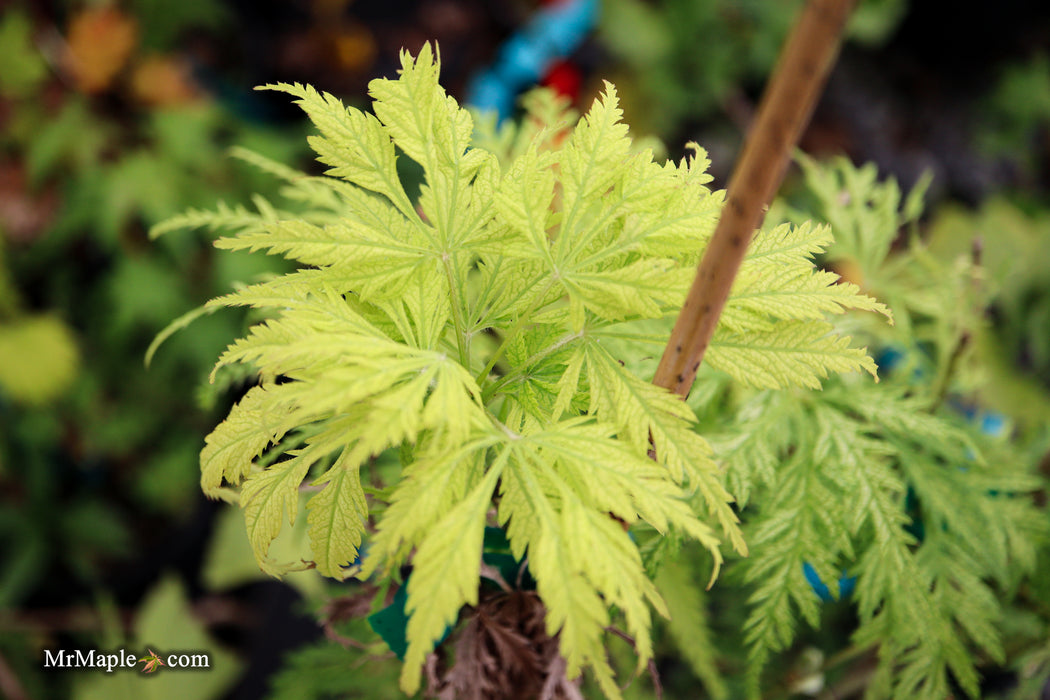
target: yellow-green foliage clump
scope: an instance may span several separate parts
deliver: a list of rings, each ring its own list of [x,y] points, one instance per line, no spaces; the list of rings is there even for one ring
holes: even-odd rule
[[[306,506],[312,565],[327,576],[342,577],[368,536],[362,576],[393,572],[413,554],[408,590],[408,642],[402,687],[414,693],[425,657],[464,605],[477,603],[483,532],[490,512],[506,531],[513,554],[527,560],[571,678],[588,667],[610,698],[619,695],[602,643],[612,610],[623,616],[642,665],[652,656],[649,608],[666,611],[627,527],[639,522],[701,542],[719,566],[723,539],[741,554],[746,550],[723,478],[687,404],[632,372],[630,358],[658,353],[715,222],[723,198],[708,189],[703,151],[678,163],[655,163],[651,151],[633,147],[611,84],[574,127],[558,111],[542,125],[509,135],[513,159],[471,145],[476,123],[438,84],[439,64],[429,45],[415,58],[403,53],[400,77],[372,81],[373,116],[302,85],[269,86],[293,95],[320,131],[310,142],[329,171],[322,177],[306,177],[252,155],[253,160],[288,181],[287,195],[309,206],[309,214],[291,217],[260,198],[256,213],[242,208],[190,213],[166,226],[205,225],[234,234],[218,240],[218,247],[267,251],[297,260],[302,270],[245,288],[211,303],[215,306],[252,306],[272,313],[228,348],[218,364],[248,363],[260,379],[208,438],[202,454],[202,485],[207,494],[239,499],[259,564],[274,574],[289,568],[266,558],[284,518],[296,520],[304,481],[314,487]],[[708,355],[711,365],[754,387],[816,386],[830,372],[876,369],[867,354],[836,334],[824,316],[853,308],[886,310],[833,275],[814,271],[811,257],[831,241],[826,227],[785,226],[760,236],[745,263]],[[367,500],[359,469],[371,456],[400,447],[400,480],[377,501]],[[424,175],[417,195],[403,184],[398,158],[414,160]],[[366,527],[370,506],[378,517],[374,533]]]

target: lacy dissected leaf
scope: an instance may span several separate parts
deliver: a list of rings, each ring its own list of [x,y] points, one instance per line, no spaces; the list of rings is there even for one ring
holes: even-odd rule
[[[285,92],[298,98],[297,102],[319,130],[321,135],[309,137],[310,144],[319,155],[319,160],[332,168],[326,174],[345,179],[362,188],[382,195],[408,219],[415,218],[414,208],[405,192],[397,173],[394,144],[389,133],[383,130],[375,117],[356,109],[345,107],[340,100],[327,93],[319,93],[310,86],[277,84],[266,88]]]
[[[861,293],[856,285],[840,281],[837,274],[814,269],[811,257],[824,251],[832,243],[831,228],[824,226],[815,226],[807,222],[797,227],[786,224],[758,234],[749,249],[734,283],[719,325],[729,331],[740,332],[753,328],[766,329],[776,320],[823,320],[827,314],[837,314],[852,309],[874,311],[893,319],[889,309],[883,304]]]
[[[469,430],[479,409],[476,400],[479,391],[470,376],[443,353],[416,349],[388,339],[338,297],[330,294],[284,301],[289,305],[281,316],[254,327],[249,335],[232,345],[219,363],[252,362],[264,375],[294,378],[295,382],[253,389],[211,436],[202,456],[202,482],[207,490],[218,488],[223,478],[235,485],[247,476],[241,496],[253,546],[260,561],[279,529],[285,507],[295,519],[293,498],[312,463],[338,449],[352,449],[355,463],[343,468],[354,468],[363,460],[389,446],[414,441],[421,430],[429,430],[435,441],[459,441]],[[324,546],[318,565],[328,572],[353,557],[359,540],[364,503],[360,483],[340,477],[333,490],[311,502],[311,539],[315,546]],[[249,476],[252,459],[293,428],[310,423],[322,426],[320,435],[307,450]],[[325,520],[351,530],[334,533]]]
[[[331,267],[343,285],[354,290],[368,301],[399,296],[416,283],[429,285],[440,299],[444,280],[435,251],[400,214],[374,197],[370,197],[353,210],[355,214],[322,227],[302,220],[285,220],[267,224],[261,231],[243,234],[233,239],[220,239],[216,245],[222,248],[255,250],[264,248],[273,253],[285,253],[303,264],[321,267]]]
[[[351,450],[346,450],[327,472],[313,482],[313,486],[323,486],[322,490],[310,498],[307,504],[308,516],[308,531],[311,548],[317,568],[324,575],[341,579],[341,568],[356,558],[364,533],[368,510],[360,480],[359,465],[353,462]]]
[[[719,200],[711,194],[686,160],[679,168],[654,164],[651,152],[631,153],[631,143],[623,124],[614,87],[609,85],[560,150],[553,152],[530,148],[507,170],[495,199],[497,222],[511,229],[520,239],[523,253],[536,259],[548,280],[545,290],[552,286],[567,295],[572,326],[579,330],[587,312],[615,321],[633,316],[653,317],[680,304],[693,272],[682,260],[694,260],[712,227]],[[560,211],[552,211],[551,202],[558,201]]]
[[[436,429],[456,439],[469,432],[480,391],[471,376],[445,352],[417,348],[395,341],[382,333],[340,297],[330,292],[297,300],[286,300],[286,312],[253,328],[247,336],[233,343],[221,357],[218,367],[231,362],[253,362],[263,374],[297,379],[296,391],[302,396],[301,404],[314,416],[333,415],[366,405],[374,411],[361,416],[375,431],[370,439],[377,449],[411,440],[424,428]]]
[[[213,494],[219,489],[224,480],[234,486],[238,485],[248,476],[255,458],[261,454],[270,444],[279,442],[283,436],[302,422],[303,418],[297,410],[293,392],[286,386],[263,385],[252,388],[240,402],[234,406],[227,418],[207,437],[205,447],[201,453],[201,485],[205,493]]]
[[[928,175],[914,188],[905,201],[903,211],[898,210],[901,198],[900,188],[893,179],[878,183],[878,168],[870,163],[857,168],[846,158],[834,159],[828,167],[821,167],[815,160],[802,154],[798,158],[808,185],[821,202],[822,208],[821,214],[835,232],[836,242],[833,253],[834,257],[847,257],[862,267],[865,274],[874,271],[884,262],[901,226],[918,217],[922,207],[922,198],[930,180]]]
[[[583,569],[572,564],[571,552],[577,543],[570,541],[572,533],[566,533],[556,506],[556,494],[545,491],[542,482],[550,479],[550,475],[539,469],[544,481],[533,476],[534,465],[529,463],[530,450],[509,461],[501,486],[500,518],[506,527],[513,547],[530,552],[530,569],[537,580],[539,593],[548,609],[547,628],[549,634],[558,636],[562,655],[566,658],[570,677],[577,674],[584,665],[593,665],[599,675],[609,676],[611,672],[605,659],[602,635],[609,622],[609,613],[597,587],[588,580]],[[602,548],[600,557],[612,557],[615,550]]]
[[[706,356],[710,365],[727,373],[736,380],[755,387],[780,389],[795,385],[818,389],[828,374],[864,370],[877,377],[875,364],[864,349],[851,347],[849,338],[837,334],[826,318],[828,314],[840,314],[848,310],[878,311],[892,321],[892,315],[885,305],[861,293],[855,284],[839,282],[835,274],[814,269],[811,258],[832,243],[829,228],[806,223],[797,227],[785,224],[757,235],[740,269]]]
[[[716,330],[705,358],[711,366],[723,371],[742,383],[760,388],[782,389],[793,385],[821,389],[820,380],[828,377],[831,372],[846,373],[863,369],[875,377],[878,369],[865,349],[850,347],[850,338],[836,335],[827,321],[783,321],[763,330],[753,329],[745,333],[735,333],[722,329]]]
[[[400,481],[391,498],[391,504],[379,524],[377,533],[372,540],[369,556],[366,560],[363,575],[368,575],[382,566],[390,568],[405,558],[412,547],[418,545],[455,504],[463,500],[484,476],[486,451],[498,442],[498,436],[482,435],[450,452],[424,450],[410,465],[406,465]]]
[[[669,614],[666,625],[678,649],[697,677],[702,680],[706,689],[714,700],[723,700],[729,696],[728,689],[717,665],[719,654],[711,627],[707,600],[687,559],[681,558],[662,566],[655,581],[659,591],[666,602]]]
[[[806,562],[835,590],[841,559],[852,555],[852,541],[867,524],[878,542],[889,543],[905,554],[911,539],[903,529],[904,517],[898,504],[905,486],[889,468],[884,447],[864,434],[862,425],[855,424],[839,414],[817,405],[805,413],[796,412],[784,418],[791,423],[795,438],[790,445],[781,445],[779,457],[785,460],[770,487],[772,499],[764,508],[766,515],[758,519],[751,534],[752,557],[746,564],[746,579],[758,584],[748,603],[752,608],[746,626],[753,664],[751,686],[757,687],[757,671],[772,651],[785,648],[794,639],[797,613],[813,626],[819,615],[819,601],[802,572]],[[760,441],[769,439],[758,431],[753,439]]]
[[[376,79],[369,86],[376,114],[399,148],[423,167],[426,178],[421,191],[420,206],[435,228],[442,246],[454,246],[457,242],[471,239],[490,206],[496,165],[495,157],[484,151],[469,148],[474,120],[438,84],[439,67],[427,43],[414,61],[407,52],[402,52],[402,71],[398,80]],[[475,177],[482,196],[472,197],[475,189],[470,186]]]
[[[413,560],[413,574],[408,584],[409,594],[406,610],[411,615],[407,628],[408,647],[401,682],[406,693],[413,694],[419,686],[419,669],[446,627],[456,621],[459,609],[464,605],[475,605],[478,601],[478,584],[485,519],[497,481],[502,472],[498,462],[472,490],[435,524],[434,528],[421,543]]]
[[[528,434],[511,443],[511,454],[501,483],[499,515],[515,551],[529,551],[530,569],[538,583],[539,592],[548,608],[548,632],[558,635],[572,678],[582,667],[591,665],[600,681],[609,673],[601,638],[610,618],[603,600],[614,605],[624,614],[642,663],[651,655],[647,601],[664,610],[656,591],[645,574],[637,548],[609,512],[628,523],[640,517],[660,529],[673,528],[686,533],[718,551],[713,533],[691,513],[683,494],[663,469],[609,437],[609,429],[578,420],[568,421],[556,429]]]
[[[283,517],[287,511],[289,522],[294,523],[298,515],[299,487],[309,469],[317,458],[312,456],[310,450],[296,451],[289,459],[278,462],[263,470],[252,473],[243,483],[240,493],[240,503],[243,509],[248,538],[257,560],[261,562],[265,560],[270,544],[277,536],[281,529]]]
[[[500,223],[508,227],[518,239],[522,239],[520,254],[525,255],[532,251],[550,261],[551,249],[547,231],[552,224],[555,212],[550,208],[555,196],[556,175],[553,168],[556,162],[555,154],[550,151],[539,151],[534,144],[522,156],[515,160],[504,176],[495,197],[494,207]]]
[[[857,578],[856,596],[861,623],[853,641],[861,646],[878,644],[881,663],[871,690],[876,696],[937,698],[949,687],[949,674],[974,698],[978,688],[972,645],[993,658],[1003,658],[997,623],[1000,603],[986,582],[1002,578],[1005,569],[1034,566],[1030,550],[1024,543],[1032,533],[1023,494],[1036,487],[1020,466],[989,468],[971,448],[974,443],[955,423],[919,410],[915,398],[876,387],[835,382],[824,393],[804,402],[764,392],[743,408],[740,420],[759,421],[750,435],[731,446],[731,465],[750,458],[781,462],[758,483],[769,486],[761,512],[748,529],[752,555],[744,564],[746,579],[755,585],[746,627],[752,662],[750,686],[757,689],[757,672],[772,651],[785,648],[795,637],[798,616],[815,625],[819,614],[819,601],[802,572],[808,563],[833,592],[844,567]],[[903,506],[908,487],[919,501],[926,538],[918,539]]]
[[[567,380],[560,388],[564,396],[576,391],[576,377],[584,365],[590,391],[590,404],[588,411],[616,427],[619,437],[633,446],[638,454],[645,455],[652,447],[659,462],[664,465],[675,479],[687,482],[698,490],[708,511],[714,516],[737,551],[746,553],[746,547],[737,525],[738,520],[730,505],[733,499],[723,486],[718,468],[711,458],[711,451],[705,440],[691,428],[695,418],[688,407],[677,397],[663,389],[641,380],[629,372],[597,342],[583,341],[563,377]]]
[[[881,693],[896,698],[941,698],[949,687],[949,672],[970,697],[978,697],[978,676],[967,638],[993,658],[1002,658],[1001,642],[995,625],[1000,615],[998,600],[978,576],[967,573],[967,567],[978,564],[953,546],[949,538],[935,536],[914,554],[894,543],[870,549],[859,562],[857,593],[862,602],[862,611],[873,607],[874,613],[862,614],[862,625],[853,636],[857,644],[880,643],[881,673],[876,679],[874,688],[882,686]],[[942,547],[948,547],[947,552],[935,552]]]
[[[745,638],[750,648],[754,674],[764,663],[770,652],[786,648],[794,639],[798,615],[815,627],[819,620],[820,601],[804,575],[804,565],[809,564],[836,591],[840,558],[852,555],[851,541],[842,525],[849,517],[854,505],[843,481],[836,472],[842,468],[841,456],[834,453],[830,444],[820,445],[828,436],[819,433],[808,440],[793,444],[794,457],[781,456],[783,461],[761,516],[753,524],[748,538],[753,555],[745,564],[745,579],[756,586],[748,601],[751,610],[745,628]],[[813,417],[801,418],[800,422],[811,422]],[[751,683],[757,684],[757,676],[751,675]]]
[[[751,396],[738,408],[737,421],[750,427],[748,431],[729,430],[724,433],[713,431],[709,438],[715,452],[726,466],[728,490],[736,496],[741,507],[746,506],[754,489],[772,484],[776,477],[776,471],[784,455],[798,441],[796,421],[797,405],[794,396],[788,392],[763,391]]]
[[[151,228],[149,236],[156,238],[171,231],[187,228],[205,228],[215,232],[233,232],[250,231],[260,228],[278,217],[271,204],[260,196],[253,199],[259,213],[251,211],[243,205],[230,206],[220,202],[215,211],[193,209],[169,219]]]
[[[557,467],[556,475],[583,502],[598,512],[610,512],[628,524],[640,517],[662,533],[672,528],[686,532],[711,550],[717,565],[720,561],[716,539],[709,527],[700,522],[684,502],[682,490],[665,468],[644,456],[628,450],[620,441],[612,439],[612,428],[591,424],[584,419],[574,419],[560,424],[553,429],[529,435],[528,442],[539,449],[544,458]]]

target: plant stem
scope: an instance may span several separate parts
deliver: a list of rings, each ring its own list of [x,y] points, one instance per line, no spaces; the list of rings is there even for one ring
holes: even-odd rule
[[[544,289],[538,294],[525,312],[519,315],[516,321],[504,336],[503,340],[494,353],[487,364],[475,379],[479,387],[488,376],[506,350],[509,342],[528,321],[532,316],[555,283],[555,279],[551,279]]]
[[[969,332],[964,330],[958,334],[949,356],[939,372],[933,385],[932,396],[929,412],[934,413],[946,400],[951,383],[959,364],[960,359],[970,344],[971,336]]]
[[[815,105],[837,53],[844,27],[856,0],[809,0],[796,22],[781,54],[758,110],[758,116],[745,141],[743,152],[729,181],[726,202],[714,234],[704,253],[698,271],[662,357],[653,382],[684,397],[688,395],[754,231],[760,226],[766,210],[782,181],[790,156]]]
[[[460,364],[469,370],[470,365],[469,350],[466,345],[465,327],[461,316],[460,301],[456,286],[451,264],[448,252],[441,257],[449,286],[454,327],[457,342]]]
[[[931,414],[945,402],[961,358],[972,343],[973,337],[970,330],[964,327],[957,332],[954,344],[946,362],[941,363],[941,369],[933,385],[933,398],[930,410]],[[981,287],[983,248],[982,240],[978,237],[972,241],[971,254],[970,285],[976,311],[975,317],[982,317],[987,311],[988,303],[982,303]]]

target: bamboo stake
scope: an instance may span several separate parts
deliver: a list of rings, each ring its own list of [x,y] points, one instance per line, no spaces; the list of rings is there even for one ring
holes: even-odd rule
[[[729,182],[726,202],[714,234],[703,256],[693,283],[652,381],[684,397],[688,395],[754,231],[760,226],[766,210],[782,181],[793,150],[814,108],[837,54],[843,31],[856,0],[809,0],[796,22],[781,54],[760,104],[757,117],[746,138],[743,150]]]

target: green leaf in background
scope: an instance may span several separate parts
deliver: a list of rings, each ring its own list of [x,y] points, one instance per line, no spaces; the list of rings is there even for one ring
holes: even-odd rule
[[[877,45],[883,43],[893,32],[907,11],[910,0],[863,0],[858,3],[847,27],[848,36],[859,43],[870,45]]]
[[[147,597],[139,609],[132,638],[120,646],[140,653],[140,658],[147,655],[147,648],[156,652],[164,662],[170,653],[208,654],[210,667],[206,669],[174,669],[164,665],[151,674],[143,674],[141,664],[132,669],[115,670],[110,674],[93,670],[91,679],[75,686],[74,700],[205,700],[221,697],[241,671],[240,662],[209,636],[203,624],[193,612],[182,585],[176,578],[169,576],[161,580]]]
[[[209,590],[224,590],[255,581],[265,580],[266,575],[260,568],[245,532],[244,518],[238,510],[226,509],[219,515],[202,570],[202,579]],[[283,562],[292,561],[301,553],[307,538],[307,519],[297,519],[295,525],[277,537],[270,546],[269,553],[272,559]],[[316,572],[308,571],[288,573],[284,580],[305,595],[315,599],[323,593],[323,581]]]
[[[74,334],[67,325],[55,316],[47,315],[22,316],[13,321],[0,324],[0,391],[15,401],[33,405],[48,403],[60,397],[71,385],[76,375],[79,363],[79,354]]]
[[[127,225],[140,216],[147,226],[177,212],[182,201],[182,186],[189,174],[177,164],[151,150],[141,149],[128,154],[106,172],[107,183],[106,200],[97,207],[99,232],[109,239],[115,241]]]
[[[695,675],[700,679],[713,700],[726,700],[729,696],[729,691],[717,665],[719,654],[711,627],[707,595],[697,583],[703,574],[695,570],[688,559],[680,558],[669,562],[660,569],[655,582],[668,607],[669,616],[665,624],[678,650]]]
[[[130,0],[128,3],[136,18],[140,20],[140,34],[143,47],[153,51],[162,51],[172,48],[180,37],[188,31],[216,30],[229,20],[229,9],[219,0],[181,0],[174,2],[167,0]]]
[[[334,698],[367,698],[371,700],[405,700],[405,696],[397,687],[397,677],[401,664],[391,652],[383,654],[374,648],[359,650],[332,643],[322,643],[298,650],[289,656],[287,662],[272,680],[270,700],[330,700]],[[339,631],[356,639],[374,637],[364,620],[354,620],[348,625],[349,631]]]
[[[184,312],[188,295],[185,278],[155,256],[129,255],[119,259],[107,280],[109,309],[107,332],[120,336],[136,330],[152,331],[163,326],[172,318]]]
[[[76,173],[95,166],[112,133],[112,125],[105,123],[92,114],[87,101],[79,97],[73,97],[66,101],[60,111],[51,115],[43,123],[35,125],[33,137],[26,145],[25,161],[30,182],[35,185],[67,168]]]
[[[35,92],[47,76],[47,67],[42,56],[33,45],[32,27],[29,17],[18,8],[6,10],[0,20],[0,95],[7,97],[25,97]]]
[[[989,379],[980,388],[981,399],[990,407],[1015,415],[1034,425],[1050,422],[1050,400],[1046,392],[1050,385],[1050,266],[1050,216],[1045,212],[1028,212],[1004,197],[992,197],[976,211],[946,204],[931,218],[928,237],[930,253],[946,265],[957,265],[972,255],[974,245],[980,246],[981,274],[979,280],[991,302],[989,321],[980,325],[974,333],[974,351]]]

